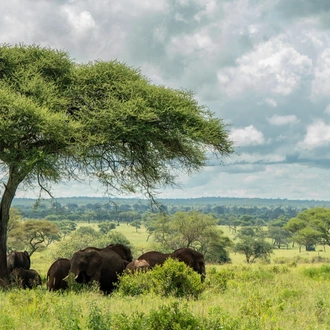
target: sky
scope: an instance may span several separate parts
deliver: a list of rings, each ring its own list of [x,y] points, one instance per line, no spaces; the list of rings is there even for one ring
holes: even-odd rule
[[[218,117],[223,119],[230,137],[234,142],[235,154],[222,159],[221,163],[211,159],[206,167],[191,176],[181,175],[178,179],[181,189],[166,188],[159,191],[161,198],[231,197],[330,200],[330,0],[99,0],[13,0],[0,2],[0,43],[14,44],[19,43],[32,44],[64,50],[77,62],[100,60],[108,61],[116,59],[140,70],[151,82],[174,88],[191,90],[200,104],[207,106]],[[58,197],[79,196],[99,196],[103,193],[96,184],[89,185],[70,184],[54,186],[54,195]],[[36,191],[19,191],[17,197],[36,197]]]

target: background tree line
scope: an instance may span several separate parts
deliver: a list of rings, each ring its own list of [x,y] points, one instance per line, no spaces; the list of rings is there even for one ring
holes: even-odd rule
[[[14,200],[13,206],[18,209],[24,218],[45,218],[52,221],[56,220],[97,221],[109,221],[129,222],[142,217],[144,213],[154,212],[158,212],[159,209],[170,214],[174,214],[179,211],[196,211],[205,214],[212,214],[219,218],[222,224],[235,226],[235,220],[239,219],[244,222],[252,221],[256,224],[263,225],[268,222],[281,216],[289,218],[296,216],[298,212],[308,208],[306,203],[300,206],[285,205],[287,206],[270,205],[258,206],[253,205],[249,206],[230,206],[220,205],[217,203],[211,204],[205,198],[205,204],[197,203],[192,205],[191,200],[181,200],[181,199],[165,201],[160,201],[157,207],[145,201],[138,201],[133,199],[121,200],[113,202],[106,199],[94,202],[94,198],[83,198],[84,203],[78,198],[71,198],[69,202],[65,199],[61,199],[51,201],[47,200],[38,201],[26,199],[20,199]]]
[[[8,239],[8,249],[25,248],[31,253],[39,249],[45,248],[54,241],[60,241],[68,235],[74,234],[61,251],[62,256],[67,251],[78,249],[83,245],[95,245],[95,242],[104,242],[109,239],[128,244],[131,243],[124,237],[117,237],[116,227],[123,222],[134,227],[137,232],[143,225],[148,234],[147,241],[152,236],[161,251],[168,252],[183,246],[191,247],[203,253],[207,261],[221,263],[230,262],[229,252],[236,252],[244,254],[248,263],[260,258],[267,259],[274,249],[289,248],[298,245],[299,249],[314,250],[317,245],[324,247],[330,244],[330,209],[321,207],[306,209],[299,212],[291,207],[260,208],[256,207],[237,207],[199,206],[195,209],[182,205],[159,205],[158,211],[151,206],[136,203],[132,204],[125,203],[113,205],[109,204],[89,203],[82,205],[71,203],[62,206],[58,201],[48,206],[42,203],[37,206],[31,205],[12,210]],[[82,227],[76,232],[77,221],[98,222],[98,230]],[[232,233],[233,239],[226,238],[220,226],[227,226]],[[45,218],[29,218],[25,215],[36,214],[40,209],[40,214],[46,214]],[[272,219],[263,220],[262,215],[272,215]],[[70,214],[77,214],[77,218],[71,218]],[[107,216],[97,217],[98,213]]]

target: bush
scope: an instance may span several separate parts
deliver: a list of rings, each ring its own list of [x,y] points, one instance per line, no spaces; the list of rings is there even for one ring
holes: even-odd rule
[[[126,274],[121,276],[118,288],[118,294],[123,295],[128,295],[133,296],[153,292],[162,296],[187,297],[197,298],[201,294],[205,287],[204,283],[201,282],[200,275],[191,268],[187,267],[185,263],[169,258],[162,266],[156,266],[154,269],[144,273],[140,272],[133,274]]]
[[[153,311],[150,314],[148,319],[149,323],[150,329],[165,330],[176,330],[183,329],[188,330],[201,329],[201,325],[197,318],[189,311],[186,305],[180,308],[178,302],[174,302],[168,306],[161,306],[159,310]]]
[[[168,258],[162,266],[156,266],[152,273],[153,277],[152,277],[154,288],[154,292],[163,296],[167,296],[171,295],[177,297],[184,297],[191,296],[197,298],[201,294],[205,287],[201,280],[201,276],[191,268],[184,263]]]
[[[118,285],[117,286],[117,292],[119,295],[126,296],[135,296],[143,294],[150,292],[152,287],[151,282],[151,277],[152,271],[151,271],[147,273],[138,272],[131,274],[125,274],[120,277],[120,280]]]

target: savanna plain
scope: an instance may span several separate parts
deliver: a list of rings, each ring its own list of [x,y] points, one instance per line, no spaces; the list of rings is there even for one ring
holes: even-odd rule
[[[299,251],[298,247],[288,247],[288,249],[275,249],[270,261],[247,264],[243,255],[230,252],[232,263],[223,265],[206,264],[207,277],[200,294],[196,297],[187,295],[179,298],[172,295],[160,295],[154,292],[132,294],[124,295],[119,290],[106,297],[94,287],[76,290],[73,288],[64,292],[48,292],[46,286],[46,274],[49,267],[54,260],[54,243],[43,251],[34,253],[31,258],[31,267],[39,272],[43,280],[43,286],[30,290],[13,288],[0,291],[0,329],[133,329],[162,329],[166,330],[189,329],[277,329],[330,329],[330,263],[330,249],[319,245],[314,252]],[[116,229],[127,237],[131,244],[134,258],[153,248],[152,237],[147,241],[148,235],[143,226],[139,230],[122,223]],[[227,227],[220,227],[228,237],[234,236]]]

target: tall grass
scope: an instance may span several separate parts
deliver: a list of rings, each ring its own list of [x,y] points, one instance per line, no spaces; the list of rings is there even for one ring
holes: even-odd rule
[[[330,305],[330,279],[314,278],[306,269],[321,269],[320,266],[301,265],[294,267],[283,265],[228,265],[223,267],[212,266],[207,268],[208,276],[205,289],[199,299],[178,298],[150,293],[134,296],[125,296],[115,293],[109,296],[104,296],[96,290],[69,291],[62,293],[48,292],[45,287],[25,291],[16,289],[0,292],[0,329],[7,329],[190,329],[330,329],[330,316],[328,312]]]
[[[275,250],[270,264],[246,264],[242,255],[231,254],[232,264],[224,265],[206,265],[207,276],[204,289],[197,299],[185,298],[177,298],[173,295],[166,296],[152,292],[135,295],[123,295],[119,291],[105,297],[94,286],[91,290],[69,291],[62,293],[48,292],[44,283],[42,287],[27,291],[18,289],[0,290],[0,329],[117,329],[147,330],[178,329],[250,329],[270,330],[275,329],[330,329],[330,315],[328,311],[330,307],[330,270],[326,263],[329,253],[320,248],[315,252],[300,252],[295,248],[287,250]],[[132,246],[140,246],[135,251],[134,257],[138,256],[142,249],[148,250],[153,242],[146,242],[147,235],[143,227],[136,233],[134,227],[123,224],[117,227],[131,242]],[[51,246],[47,249],[32,255],[32,267],[40,272],[43,279],[52,261]]]

